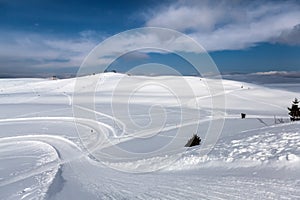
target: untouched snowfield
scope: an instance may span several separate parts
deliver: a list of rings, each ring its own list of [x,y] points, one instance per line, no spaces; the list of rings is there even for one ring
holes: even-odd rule
[[[193,128],[197,124],[197,134],[204,138],[210,123],[211,105],[210,95],[204,80],[197,77],[185,77],[197,97],[183,96],[186,103],[177,107],[177,99],[172,97],[166,90],[150,84],[135,92],[129,103],[122,98],[128,93],[126,84],[136,84],[146,80],[151,83],[159,79],[176,86],[178,76],[155,77],[128,76],[119,88],[118,94],[113,94],[117,83],[126,75],[106,73],[99,75],[99,85],[95,92],[95,105],[93,109],[76,107],[92,114],[95,119],[87,118],[74,118],[73,93],[76,79],[53,80],[39,79],[0,79],[0,199],[164,199],[300,199],[300,122],[289,123],[287,108],[295,97],[300,98],[300,83],[292,83],[289,91],[289,83],[278,83],[266,86],[231,80],[223,80],[226,110],[224,127],[216,144],[209,154],[203,155],[199,146],[187,149],[183,147],[193,133]],[[156,151],[167,144],[181,126],[187,131],[174,139],[174,151]],[[157,103],[164,108],[165,120],[159,112],[151,112]],[[150,128],[146,125],[150,122],[159,123],[163,121],[163,129]],[[187,116],[183,121],[178,121],[181,111]],[[275,123],[274,117],[281,119],[286,123]],[[79,77],[89,83],[91,76]],[[240,119],[240,113],[247,113],[246,119]],[[129,154],[119,152],[118,147],[131,153]],[[124,110],[130,110],[131,118],[129,119]],[[130,120],[140,126],[130,126]],[[85,98],[85,93],[79,91],[80,97]]]

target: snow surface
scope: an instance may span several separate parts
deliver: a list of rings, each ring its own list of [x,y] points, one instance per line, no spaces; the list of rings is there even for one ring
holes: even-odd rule
[[[166,88],[151,84],[158,80],[178,88],[183,87],[175,76],[155,77],[131,76],[107,73],[96,76],[99,80],[95,93],[95,107],[74,107],[87,113],[91,113],[94,118],[74,118],[73,93],[76,79],[53,80],[37,79],[0,79],[0,199],[300,199],[300,122],[289,122],[286,108],[295,97],[299,97],[300,83],[278,83],[271,85],[262,85],[230,80],[223,80],[226,107],[224,128],[218,141],[210,153],[203,156],[201,146],[187,149],[183,147],[192,134],[195,127],[199,135],[204,139],[210,126],[212,107],[211,97],[205,79],[197,77],[184,77],[197,97],[189,96],[182,90],[183,105],[178,103],[178,99]],[[86,84],[79,88],[80,101],[85,102],[87,95],[83,91],[91,85],[91,76],[78,78],[84,80]],[[131,93],[129,85],[137,85],[146,80],[147,84],[135,91],[129,100],[123,95]],[[173,147],[167,151],[160,150],[171,141],[174,137]],[[283,119],[285,123],[275,124],[274,116]],[[163,128],[150,126],[149,124],[164,124]],[[247,114],[246,119],[239,119],[242,112]],[[184,130],[183,134],[175,135],[180,128]],[[119,148],[124,149],[129,153],[120,153]],[[182,113],[187,117],[180,121]],[[122,85],[117,84],[123,78]],[[214,109],[222,111],[218,106]],[[164,106],[163,112],[159,111]]]

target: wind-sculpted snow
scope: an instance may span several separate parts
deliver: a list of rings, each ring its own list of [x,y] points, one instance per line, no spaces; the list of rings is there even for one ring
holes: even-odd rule
[[[205,80],[198,77],[184,77],[195,93],[197,97],[184,96],[186,102],[179,107],[166,91],[157,87],[147,86],[135,94],[129,106],[122,102],[122,94],[128,93],[125,81],[119,97],[114,100],[118,108],[130,108],[131,119],[125,112],[114,113],[111,109],[111,94],[120,79],[126,75],[108,73],[100,75],[100,82],[95,94],[95,107],[76,107],[95,118],[73,116],[73,99],[72,92],[76,79],[54,80],[32,79],[16,79],[0,80],[0,199],[152,199],[300,199],[300,123],[288,123],[287,108],[291,100],[299,95],[299,91],[293,92],[276,88],[272,89],[252,84],[226,80],[222,82],[225,88],[226,104],[225,122],[220,138],[209,154],[202,154],[204,146],[184,148],[185,143],[195,133],[193,127],[197,126],[197,133],[203,140],[212,120],[210,94],[205,84]],[[125,79],[134,84],[144,80],[154,81],[158,79],[176,85],[177,77],[138,77],[132,76]],[[164,116],[151,113],[153,103],[159,102],[164,109]],[[158,129],[146,126],[153,119],[164,121],[164,127]],[[174,148],[169,151],[158,151],[174,137]],[[274,124],[274,115],[284,120],[284,124]],[[182,111],[187,116],[184,121],[177,120]],[[83,102],[88,95],[79,92],[79,96]],[[131,154],[119,154],[118,148],[128,151]],[[178,128],[185,130],[184,134],[176,135]],[[246,119],[239,119],[242,112],[246,113]],[[131,124],[130,120],[139,125],[139,129]],[[91,77],[79,77],[89,81]],[[155,152],[146,156],[146,152]],[[166,121],[161,120],[167,115]],[[217,93],[215,97],[222,95]]]
[[[296,166],[300,167],[300,124],[287,124],[279,126],[280,125],[255,131],[245,132],[237,137],[228,139],[222,145],[222,141],[215,147],[215,151],[219,151],[221,155],[216,155],[221,158],[223,157],[227,159],[227,161],[239,160],[248,160],[259,161],[263,164],[273,163],[284,164],[285,167],[292,167]]]
[[[300,170],[300,126],[299,122],[294,124],[285,124],[268,127],[244,132],[240,134],[222,139],[216,144],[213,150],[206,156],[202,157],[197,155],[199,150],[196,148],[182,157],[178,162],[167,169],[168,170],[180,170],[206,168],[223,168],[224,170],[248,168],[255,168],[255,170],[263,170],[266,168],[274,168],[277,170],[284,169],[288,172],[291,171],[297,174]]]

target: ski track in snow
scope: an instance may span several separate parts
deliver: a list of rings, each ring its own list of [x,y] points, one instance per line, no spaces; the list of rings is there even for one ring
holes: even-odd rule
[[[18,171],[7,178],[0,177],[0,199],[2,199],[1,189],[12,186],[24,183],[32,178],[38,179],[48,173],[48,178],[41,186],[35,185],[30,188],[26,187],[21,191],[12,191],[11,196],[4,196],[9,199],[118,199],[235,199],[300,199],[300,176],[293,177],[289,175],[290,170],[294,173],[299,172],[300,156],[300,124],[295,123],[294,125],[284,124],[249,130],[245,130],[239,135],[221,139],[210,154],[205,157],[199,157],[196,149],[182,155],[180,159],[163,170],[158,172],[141,174],[133,174],[116,171],[103,164],[91,159],[87,151],[74,142],[65,138],[63,133],[59,136],[35,133],[31,135],[17,136],[11,135],[0,138],[0,145],[16,145],[28,142],[34,142],[38,145],[46,147],[55,151],[57,158],[37,167],[33,167],[24,172]],[[81,118],[65,117],[51,117],[47,116],[31,117],[35,115],[63,111],[67,108],[60,108],[47,111],[39,111],[17,115],[13,118],[6,118],[0,119],[0,124],[9,124],[18,126],[18,123],[45,122],[72,122],[76,121],[79,126],[96,132],[87,134],[83,140],[90,142],[90,152],[122,142],[130,141],[134,137],[146,138],[152,135],[153,130],[137,131],[133,135],[126,131],[126,124],[114,116],[82,107],[76,107],[91,113],[111,120],[117,123],[118,127],[122,132],[121,137],[117,136],[116,130],[112,125],[99,121]],[[13,103],[18,104],[31,102],[49,95],[57,94],[63,97],[67,107],[72,105],[72,97],[64,90],[73,84],[69,80],[62,86],[55,85],[60,81],[51,82],[51,87],[48,86],[47,81],[41,82],[41,86],[36,89],[33,87],[39,85],[34,82],[26,85],[13,85],[5,89],[9,91],[18,91],[27,86],[34,94],[26,93],[18,94],[19,99]],[[258,171],[268,169],[269,166],[273,170],[287,170],[285,179],[262,176],[254,176]],[[0,158],[0,162],[22,158],[29,159],[37,157],[29,154],[21,156],[15,155],[4,156]],[[238,93],[244,89],[225,90],[225,94],[241,99],[246,99]],[[142,161],[138,160],[130,163],[117,163],[125,168],[129,165],[139,167],[139,162],[144,162],[145,166],[152,161],[146,159]],[[203,118],[182,123],[181,127],[206,122],[211,118]],[[250,172],[256,172],[250,175],[233,174],[235,169],[251,168]],[[248,114],[247,119],[273,119],[273,116]],[[267,103],[255,98],[252,102],[259,104],[268,105],[282,109],[279,105]],[[226,119],[239,119],[239,114],[226,114]],[[168,131],[178,128],[178,125],[169,125],[161,131]],[[196,100],[206,100],[210,95],[203,95]],[[104,138],[118,138],[109,143]],[[4,102],[8,102],[9,96],[5,95]],[[214,168],[222,171],[214,174]],[[0,155],[5,155],[5,151],[0,151]],[[168,162],[167,158],[162,162]],[[0,166],[0,172],[4,169]]]
[[[294,199],[300,197],[300,187],[299,182],[285,180],[257,178],[237,177],[227,176],[229,177],[215,176],[196,176],[192,174],[171,173],[161,173],[134,175],[124,174],[118,172],[99,171],[97,175],[89,176],[89,172],[84,173],[88,179],[80,177],[81,182],[85,182],[85,186],[92,190],[96,198],[103,199],[246,199]]]

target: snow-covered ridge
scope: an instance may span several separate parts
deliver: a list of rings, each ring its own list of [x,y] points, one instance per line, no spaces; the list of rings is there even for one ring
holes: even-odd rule
[[[204,138],[211,119],[211,97],[204,78],[196,77],[175,77],[169,76],[159,77],[131,76],[110,73],[97,75],[99,82],[95,91],[95,110],[82,108],[96,117],[92,119],[77,118],[77,127],[73,122],[73,93],[76,82],[76,78],[59,80],[31,79],[0,79],[0,199],[156,199],[181,199],[186,198],[203,199],[268,199],[261,194],[269,193],[273,198],[283,198],[296,199],[300,197],[299,179],[300,153],[300,124],[288,122],[287,107],[295,97],[299,97],[300,87],[295,91],[284,90],[289,86],[286,82],[284,87],[269,88],[256,84],[230,80],[222,80],[226,101],[225,124],[218,142],[208,155],[201,155],[201,146],[186,150],[183,146],[193,133],[192,128],[195,124],[199,125],[197,133]],[[180,150],[179,154],[167,153],[156,156],[143,158],[143,152],[154,151],[175,134],[179,127],[184,127],[186,132],[178,137],[175,144]],[[106,163],[95,157],[97,153],[115,155],[112,151],[112,144],[138,155],[125,161]],[[179,106],[170,92],[164,88],[154,84],[158,80],[163,84],[174,86],[180,89],[182,79],[192,88],[193,96],[183,91],[176,94],[183,97],[184,103]],[[154,119],[161,121],[164,116],[151,115],[151,106],[158,103],[164,109],[166,116],[164,127],[158,133],[154,127],[150,128],[146,125]],[[124,95],[133,91],[128,85],[138,85],[142,82],[151,83],[136,92],[129,102],[124,102]],[[130,110],[130,119],[141,126],[130,126],[128,112],[112,112],[113,105],[121,111],[123,107]],[[154,171],[163,167],[159,172],[144,174],[124,173],[110,169],[115,168],[123,171],[138,172]],[[182,123],[178,119],[181,110],[188,116]],[[78,77],[89,85],[92,76]],[[284,124],[275,124],[274,116],[283,119]],[[79,137],[78,130],[86,133],[85,137]],[[109,138],[110,143],[102,143],[103,137]],[[89,151],[83,143],[90,145],[94,151]],[[246,113],[246,119],[241,119],[240,113]],[[200,110],[200,116],[194,114]],[[243,192],[242,197],[237,191]],[[263,175],[268,170],[268,176]],[[232,184],[236,188],[229,188]],[[123,84],[118,85],[121,79]],[[101,132],[96,128],[100,126]]]

